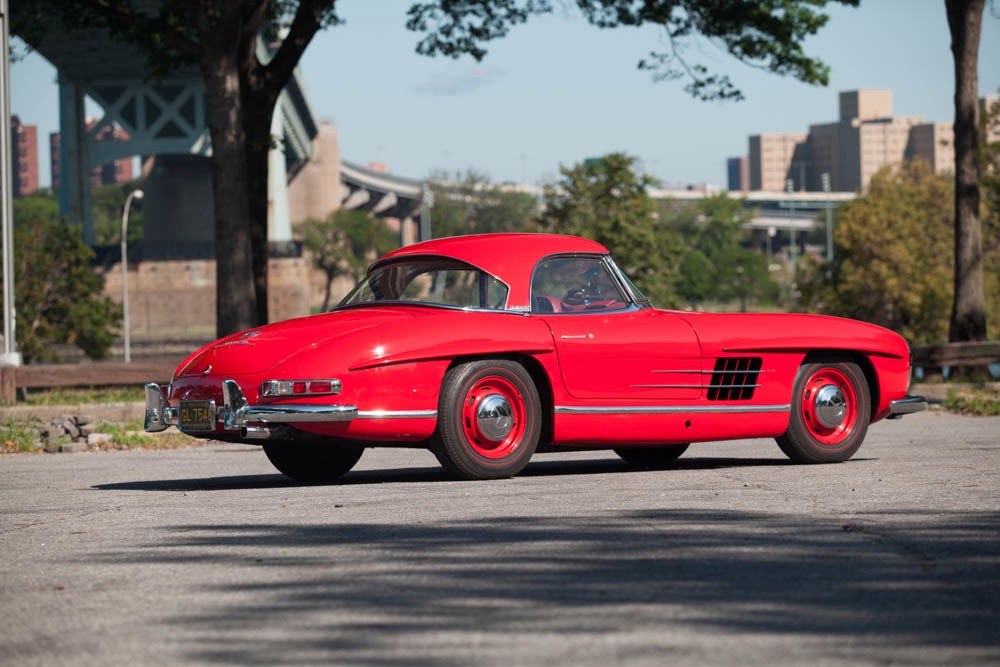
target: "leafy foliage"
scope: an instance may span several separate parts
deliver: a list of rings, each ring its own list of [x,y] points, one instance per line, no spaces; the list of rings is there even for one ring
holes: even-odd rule
[[[106,185],[91,189],[91,197],[95,242],[96,246],[107,246],[120,244],[121,238],[121,223],[124,206],[129,193],[141,186],[139,181],[134,181],[127,183]],[[129,242],[141,241],[143,234],[141,200],[134,199],[129,214],[127,235]]]
[[[804,263],[800,270],[801,304],[808,309],[870,321],[898,331],[914,343],[946,341],[951,307],[954,258],[952,247],[954,217],[952,180],[946,176],[933,174],[926,162],[914,161],[899,166],[884,168],[873,177],[867,195],[841,208],[835,235],[835,261],[832,267],[819,260]],[[990,278],[988,290],[988,309],[994,313],[1000,312],[1000,288],[997,277],[1000,272],[1000,251],[996,239],[1000,232],[995,215],[987,219],[987,237],[994,239],[984,258],[985,272]]]
[[[94,246],[107,246],[120,244],[121,228],[121,217],[127,195],[141,185],[137,180],[128,183],[105,185],[91,189],[91,198],[95,240]],[[13,213],[15,225],[28,226],[34,219],[53,223],[59,219],[59,203],[55,193],[47,190],[40,190],[26,196],[14,198]],[[138,201],[134,200],[129,216],[128,237],[129,242],[141,241],[143,235],[142,218],[142,208]]]
[[[768,271],[767,260],[762,254],[746,246],[750,236],[745,224],[749,222],[750,214],[739,200],[720,194],[689,205],[668,219],[668,224],[676,227],[684,236],[685,244],[689,249],[681,259],[681,269],[677,287],[680,296],[694,306],[703,301],[739,301],[745,311],[748,301],[772,303],[776,299],[779,289]]]
[[[724,2],[705,2],[701,0],[575,0],[576,7],[590,24],[603,29],[626,27],[657,26],[663,29],[667,50],[652,52],[638,62],[639,69],[651,72],[655,81],[687,78],[685,90],[698,99],[742,99],[743,95],[728,75],[713,72],[703,64],[689,62],[687,55],[698,36],[720,47],[741,62],[782,75],[790,75],[806,83],[824,85],[828,83],[829,69],[824,63],[805,54],[801,44],[826,24],[828,16],[821,12],[828,0],[728,0]],[[483,43],[506,36],[511,27],[526,22],[534,15],[552,13],[555,4],[549,0],[437,0],[413,4],[408,13],[407,26],[410,30],[427,33],[417,46],[417,53],[456,57],[467,54],[480,61],[487,53]],[[845,5],[857,6],[860,0],[833,0]]]
[[[121,307],[101,295],[104,279],[89,268],[94,252],[82,241],[80,229],[61,220],[49,221],[35,219],[16,230],[14,243],[16,272],[15,293],[18,347],[25,361],[44,360],[59,361],[59,356],[52,346],[56,343],[66,343],[78,346],[89,358],[104,359],[120,325]]]
[[[489,183],[485,175],[470,169],[450,181],[445,174],[434,175],[432,183],[432,191],[434,195],[434,206],[432,210],[432,227],[434,236],[438,238],[475,233],[512,232],[529,230],[533,224],[533,219],[538,207],[538,201],[532,195],[504,190],[501,186]]]
[[[655,203],[646,190],[656,182],[649,175],[634,173],[636,158],[620,153],[614,153],[570,167],[561,167],[562,182],[544,187],[544,210],[540,222],[541,230],[588,237],[608,247],[623,270],[635,281],[637,286],[659,307],[668,307],[676,304],[678,299],[673,287],[676,279],[675,268],[682,253],[680,238],[676,231],[659,224]]]
[[[30,44],[40,44],[51,31],[107,30],[111,38],[131,45],[146,62],[153,77],[162,76],[178,68],[198,65],[204,80],[205,112],[213,147],[213,197],[216,249],[216,328],[220,336],[267,321],[267,158],[271,143],[270,130],[274,107],[307,45],[318,30],[340,22],[334,11],[335,0],[163,0],[154,4],[137,0],[15,0],[12,4],[12,30]],[[268,43],[276,47],[264,58],[257,56],[258,36],[279,38]]]
[[[980,119],[980,132],[983,139],[981,143],[981,176],[984,198],[993,215],[1000,215],[1000,140],[989,142],[990,132],[1000,129],[1000,94],[988,107]]]
[[[330,309],[333,283],[339,277],[360,278],[367,266],[376,258],[399,246],[396,236],[381,219],[363,211],[342,209],[335,212],[322,221],[309,219],[300,226],[305,247],[311,251],[314,263],[327,276],[322,311]]]

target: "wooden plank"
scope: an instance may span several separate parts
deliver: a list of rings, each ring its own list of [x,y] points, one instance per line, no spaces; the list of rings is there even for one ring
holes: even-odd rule
[[[936,345],[914,346],[912,353],[912,362],[914,366],[923,367],[964,366],[978,366],[1000,362],[1000,341],[985,341],[981,342],[949,343]]]
[[[55,364],[22,366],[16,368],[16,387],[23,388],[143,385],[149,382],[169,382],[178,360],[142,360],[129,363],[119,362],[105,362],[78,364]]]

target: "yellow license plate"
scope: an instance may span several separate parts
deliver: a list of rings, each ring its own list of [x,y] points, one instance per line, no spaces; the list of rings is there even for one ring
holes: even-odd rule
[[[197,400],[195,401],[180,401],[178,417],[178,429],[185,432],[197,432],[214,431],[216,424],[216,408],[214,400]]]

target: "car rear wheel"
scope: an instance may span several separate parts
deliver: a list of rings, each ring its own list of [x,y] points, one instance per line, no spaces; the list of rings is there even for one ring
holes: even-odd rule
[[[675,461],[688,449],[689,444],[672,445],[651,447],[625,447],[613,449],[615,453],[628,463],[645,468],[659,468],[664,467]]]
[[[510,360],[482,360],[460,364],[450,369],[444,378],[439,403],[439,423],[434,445],[437,458],[452,474],[465,479],[499,479],[516,475],[527,465],[537,446],[541,427],[540,400],[534,382],[523,366]]]
[[[297,481],[306,482],[324,482],[333,481],[347,472],[358,462],[364,450],[363,446],[354,444],[340,443],[279,441],[263,445],[265,453],[272,464],[283,474]]]
[[[802,463],[827,463],[847,461],[860,447],[866,434],[871,414],[871,401],[868,386],[863,373],[857,364],[848,362],[805,363],[799,370],[793,387],[790,424],[786,433],[776,439],[781,449],[791,460]]]

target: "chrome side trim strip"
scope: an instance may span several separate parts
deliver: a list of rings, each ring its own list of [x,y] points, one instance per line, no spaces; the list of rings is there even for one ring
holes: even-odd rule
[[[718,374],[722,375],[733,374],[749,374],[756,373],[773,372],[773,369],[761,369],[756,371],[742,370],[714,370],[710,369],[698,370],[688,370],[680,369],[678,370],[666,369],[660,370],[652,370],[651,372],[655,374],[690,374],[711,375]]]
[[[764,385],[758,384],[744,384],[722,385],[684,385],[678,384],[674,385],[668,384],[651,384],[649,385],[630,385],[630,388],[636,388],[649,389],[654,388],[677,389],[742,389],[759,388]]]
[[[641,385],[630,385],[629,389],[688,389],[699,390],[705,388],[703,385],[661,384],[645,384]]]
[[[578,415],[646,414],[680,414],[703,413],[754,413],[791,412],[791,404],[783,405],[770,405],[748,406],[744,405],[728,406],[594,406],[590,407],[578,406],[555,406],[555,414]]]
[[[437,410],[419,410],[401,411],[379,410],[371,410],[369,411],[358,411],[357,416],[358,419],[398,419],[421,418],[437,418]]]

